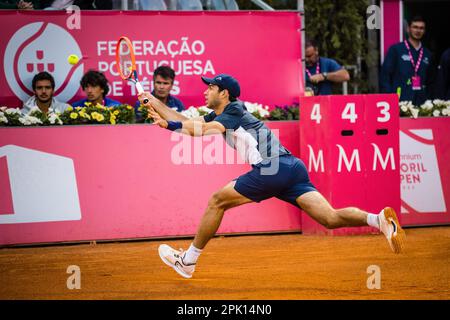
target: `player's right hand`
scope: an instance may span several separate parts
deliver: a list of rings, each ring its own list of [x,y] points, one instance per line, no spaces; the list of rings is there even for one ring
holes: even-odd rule
[[[140,100],[141,105],[148,108],[153,106],[153,102],[154,102],[156,98],[150,93],[148,92],[143,92],[138,96],[139,102]],[[148,102],[145,104],[143,103],[144,99],[148,99]]]

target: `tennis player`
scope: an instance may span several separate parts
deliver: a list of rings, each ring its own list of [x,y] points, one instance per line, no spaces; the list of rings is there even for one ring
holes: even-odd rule
[[[389,207],[383,208],[379,214],[369,213],[354,207],[335,209],[329,203],[316,189],[310,180],[304,163],[287,150],[265,124],[247,111],[243,103],[237,99],[240,95],[240,85],[236,79],[226,74],[220,74],[212,78],[201,77],[207,87],[204,93],[207,106],[213,110],[210,114],[192,119],[187,118],[166,106],[147,91],[138,97],[142,104],[145,97],[150,100],[145,106],[149,108],[149,114],[160,127],[194,136],[213,134],[223,134],[228,144],[235,149],[253,167],[250,171],[230,182],[212,195],[202,218],[193,242],[187,251],[176,250],[165,244],[159,245],[159,255],[164,262],[185,278],[192,278],[198,259],[209,240],[214,236],[220,225],[224,214],[228,209],[252,202],[258,202],[275,197],[297,206],[322,225],[330,229],[345,227],[370,226],[377,228],[384,234],[391,248],[397,254],[403,250],[405,234],[399,223],[395,211]]]

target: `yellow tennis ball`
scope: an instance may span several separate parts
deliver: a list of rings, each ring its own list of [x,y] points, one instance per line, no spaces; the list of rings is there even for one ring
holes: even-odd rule
[[[69,64],[70,64],[74,65],[78,63],[79,59],[79,57],[75,54],[71,54],[68,58],[67,60]]]

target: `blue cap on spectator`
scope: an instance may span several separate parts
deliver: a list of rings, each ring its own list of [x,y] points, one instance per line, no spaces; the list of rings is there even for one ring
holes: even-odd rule
[[[240,86],[237,80],[231,76],[226,74],[220,74],[218,75],[217,75],[213,78],[201,77],[204,83],[209,85],[211,84],[219,86],[222,89],[227,89],[231,97],[235,97],[233,98],[239,97],[240,93]]]

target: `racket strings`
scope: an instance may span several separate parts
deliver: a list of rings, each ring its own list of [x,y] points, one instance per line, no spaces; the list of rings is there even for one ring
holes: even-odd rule
[[[119,66],[120,70],[124,77],[128,78],[132,75],[133,69],[133,65],[131,53],[131,50],[127,43],[128,42],[122,41],[119,45]]]

